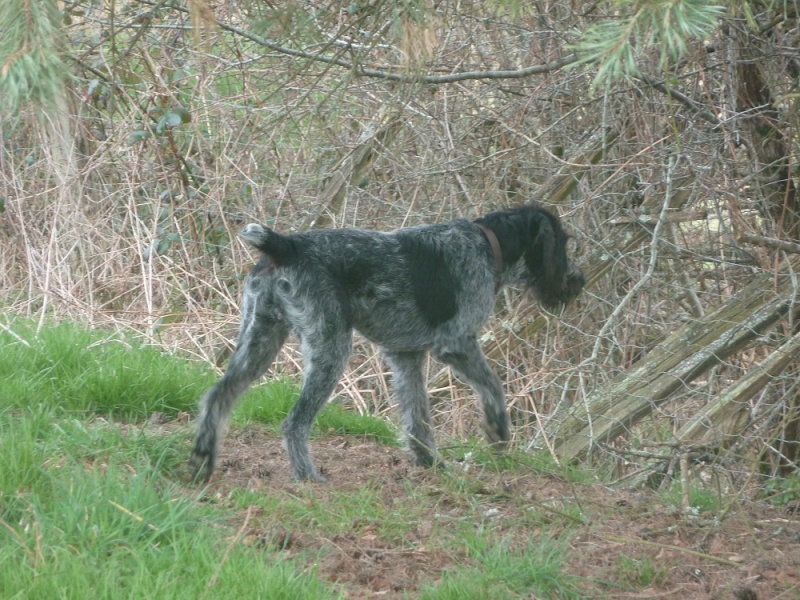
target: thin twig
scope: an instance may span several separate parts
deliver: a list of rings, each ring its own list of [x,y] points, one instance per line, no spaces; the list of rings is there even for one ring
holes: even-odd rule
[[[738,568],[741,564],[713,555],[704,553],[686,548],[645,540],[620,537],[612,535],[605,535],[603,538],[620,543],[625,543],[638,544],[670,550],[708,560],[729,566]]]
[[[338,66],[353,72],[357,76],[368,77],[405,83],[443,84],[469,80],[489,80],[518,79],[536,75],[547,74],[578,62],[578,56],[572,53],[544,64],[532,65],[521,69],[509,70],[468,71],[441,75],[422,75],[408,72],[407,67],[399,66],[394,70],[390,67],[380,69],[364,67],[356,63],[321,53],[316,53],[285,47],[272,40],[229,24],[218,22],[219,28],[240,36],[278,53],[297,58]],[[172,5],[171,9],[188,13],[188,8]],[[157,3],[143,0],[140,3],[153,6]]]
[[[4,329],[3,330],[25,346],[30,348],[29,342],[24,339],[17,334],[13,331],[7,326],[1,323],[0,324],[0,329]]]

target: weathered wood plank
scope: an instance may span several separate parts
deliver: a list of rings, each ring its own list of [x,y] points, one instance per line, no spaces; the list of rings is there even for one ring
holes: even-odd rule
[[[776,294],[774,273],[764,273],[753,280],[749,285],[714,312],[684,326],[629,369],[615,378],[580,404],[571,407],[570,412],[562,417],[555,415],[547,433],[557,455],[564,460],[572,460],[590,451],[594,443],[609,441],[623,433],[661,404],[667,401],[673,393],[712,367],[743,348],[777,322],[794,304],[794,292],[788,275],[781,277],[783,288]]]

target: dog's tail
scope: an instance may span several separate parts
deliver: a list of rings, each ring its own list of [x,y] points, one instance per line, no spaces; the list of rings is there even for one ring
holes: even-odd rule
[[[239,232],[239,236],[245,241],[273,259],[279,264],[284,264],[290,261],[296,254],[295,244],[291,237],[280,234],[270,229],[259,224],[251,223]]]

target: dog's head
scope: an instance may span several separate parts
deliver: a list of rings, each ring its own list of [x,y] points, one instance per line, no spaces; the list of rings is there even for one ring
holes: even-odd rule
[[[552,309],[566,305],[580,293],[585,282],[584,275],[574,262],[569,259],[567,252],[568,237],[558,217],[537,205],[525,205],[512,209],[491,213],[476,221],[494,231],[500,245],[505,271],[504,280],[509,283],[518,283],[532,290],[540,302],[546,307]]]

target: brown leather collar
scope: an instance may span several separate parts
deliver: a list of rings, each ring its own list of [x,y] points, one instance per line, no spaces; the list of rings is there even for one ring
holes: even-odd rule
[[[494,232],[489,228],[480,223],[475,223],[485,236],[490,245],[494,260],[496,271],[496,291],[498,291],[501,287],[500,283],[503,270],[503,258],[498,240]]]

